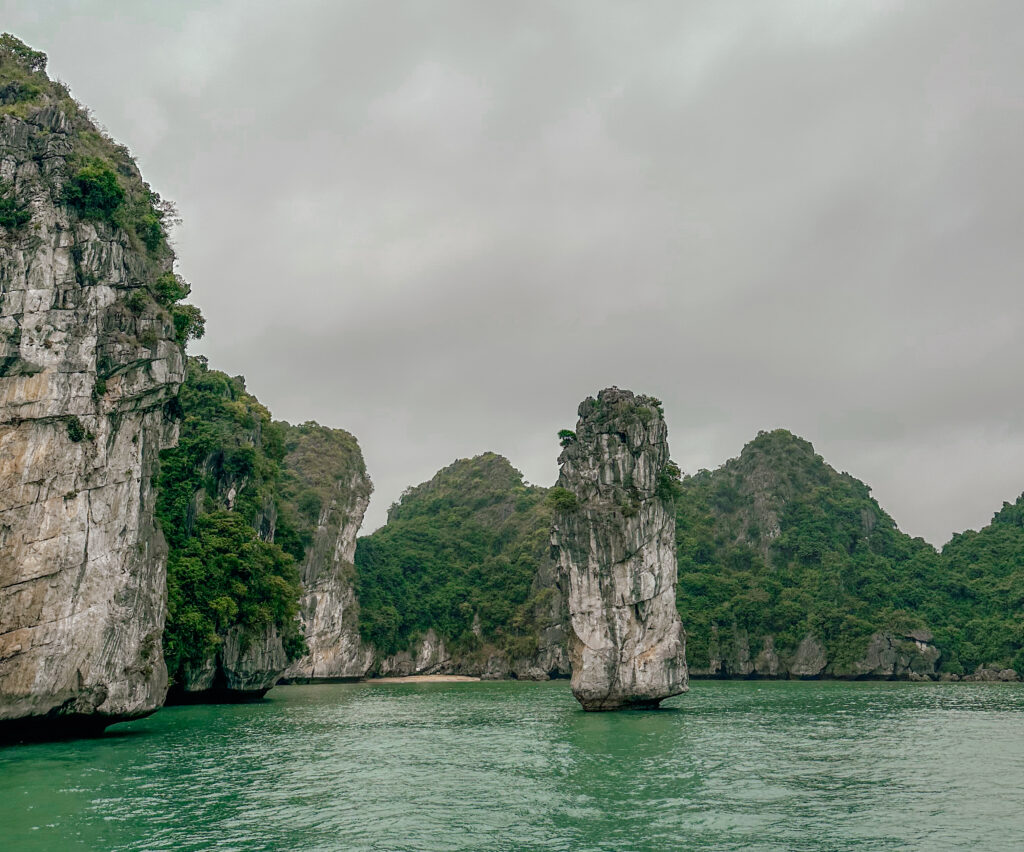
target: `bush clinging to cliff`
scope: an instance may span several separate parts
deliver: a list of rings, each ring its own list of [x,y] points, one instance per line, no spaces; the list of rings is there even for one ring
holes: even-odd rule
[[[113,221],[114,215],[124,202],[125,194],[114,171],[100,159],[91,159],[75,172],[65,185],[65,200],[82,218],[106,221]]]

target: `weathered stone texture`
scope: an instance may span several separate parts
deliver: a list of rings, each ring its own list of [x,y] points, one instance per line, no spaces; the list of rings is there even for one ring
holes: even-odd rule
[[[556,509],[551,540],[558,561],[560,581],[567,595],[571,629],[569,640],[573,693],[586,710],[606,710],[632,706],[650,706],[688,689],[684,634],[675,602],[676,582],[675,516],[670,495],[664,495],[669,462],[667,431],[658,402],[614,387],[582,402],[576,432],[560,456],[561,470],[557,486],[569,495]]]
[[[730,639],[723,648],[717,627],[712,625],[708,667],[690,668],[691,677],[746,677],[812,679],[823,678],[846,679],[878,679],[933,680],[939,678],[938,665],[942,653],[933,643],[931,632],[923,629],[902,632],[878,631],[867,638],[861,655],[851,663],[842,664],[830,659],[824,644],[812,633],[806,634],[795,648],[778,650],[774,635],[763,636],[761,649],[751,665],[748,634],[734,625]]]
[[[62,716],[65,724],[88,720],[96,725],[153,712],[163,701],[167,680],[161,647],[166,605],[164,541],[153,521],[153,478],[160,450],[176,441],[176,423],[164,410],[183,378],[183,354],[168,313],[148,298],[130,311],[124,301],[156,274],[135,240],[115,225],[77,221],[59,201],[73,138],[67,117],[57,109],[47,109],[24,121],[9,115],[0,117],[0,179],[31,212],[31,221],[20,229],[0,229],[0,721]],[[56,733],[62,718],[52,719]]]
[[[335,482],[329,502],[323,507],[312,545],[308,548],[302,571],[303,592],[300,607],[300,617],[309,652],[290,666],[284,676],[289,680],[314,680],[363,677],[373,662],[373,648],[362,643],[359,631],[358,608],[354,585],[355,577],[354,560],[357,535],[369,502],[372,486],[359,460],[359,469],[354,469]]]

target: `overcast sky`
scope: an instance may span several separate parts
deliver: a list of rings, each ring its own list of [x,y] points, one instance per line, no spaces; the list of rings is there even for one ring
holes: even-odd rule
[[[673,455],[687,472],[720,465],[760,430],[783,426],[810,440],[829,463],[866,481],[903,529],[941,546],[953,531],[980,526],[1024,489],[1024,280],[1024,5],[1018,1],[660,2],[337,2],[0,0],[3,26],[50,55],[50,68],[136,156],[148,181],[179,206],[178,263],[207,319],[207,337],[196,347],[216,368],[239,375],[278,418],[347,428],[359,438],[376,490],[363,531],[377,527],[400,492],[455,459],[491,450],[504,454],[533,482],[549,485],[556,478],[557,429],[574,426],[578,401],[612,383],[664,399]]]

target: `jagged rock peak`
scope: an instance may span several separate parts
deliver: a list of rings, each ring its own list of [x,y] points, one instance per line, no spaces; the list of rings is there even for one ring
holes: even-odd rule
[[[559,570],[559,581],[568,600],[571,629],[569,638],[573,692],[585,710],[608,710],[634,706],[656,706],[662,699],[686,691],[685,636],[675,604],[676,576],[674,496],[678,487],[678,469],[669,459],[667,431],[659,400],[612,387],[581,403],[576,431],[563,430],[560,477],[551,497],[554,508],[552,543]]]

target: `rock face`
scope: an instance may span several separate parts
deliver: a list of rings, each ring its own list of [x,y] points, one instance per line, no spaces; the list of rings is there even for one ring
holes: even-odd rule
[[[816,678],[820,676],[827,666],[827,659],[825,651],[821,644],[812,634],[807,634],[797,647],[794,657],[789,666],[789,672],[792,677],[799,678]]]
[[[30,75],[37,93],[0,117],[0,186],[9,205],[0,225],[0,734],[60,735],[150,713],[162,704],[168,682],[161,644],[166,605],[164,540],[155,525],[153,477],[159,451],[175,442],[178,427],[168,405],[183,378],[183,354],[171,315],[152,298],[149,288],[170,269],[172,257],[158,229],[151,250],[119,223],[86,219],[64,201],[83,132],[93,134],[102,156],[114,157],[122,183],[139,187],[142,181],[126,153],[102,138],[63,92],[36,68],[0,49],[0,77]]]
[[[288,664],[288,660],[283,641],[273,625],[265,627],[258,635],[250,635],[236,625],[226,631],[216,652],[197,663],[184,665],[182,681],[168,699],[168,703],[234,703],[259,699],[276,683]]]
[[[323,497],[317,524],[302,567],[302,595],[299,614],[309,652],[291,665],[285,673],[285,680],[296,682],[359,678],[366,674],[373,661],[373,650],[362,643],[359,632],[358,609],[354,586],[356,538],[372,492],[372,485],[355,439],[344,431],[311,426],[296,428],[285,463],[286,470],[307,488],[315,488]]]
[[[684,633],[675,602],[677,572],[675,546],[675,518],[672,496],[679,472],[669,460],[667,430],[658,401],[612,387],[581,403],[575,436],[566,436],[555,500],[552,543],[568,602],[571,630],[569,641],[573,692],[585,710],[610,710],[633,706],[655,706],[662,700],[688,689]]]
[[[856,677],[868,677],[888,679],[931,679],[937,676],[936,667],[941,655],[939,650],[933,643],[930,631],[917,630],[902,634],[895,634],[891,632],[877,632],[871,636],[863,658],[853,664],[851,674]],[[837,676],[848,676],[848,670],[834,666],[833,673]]]
[[[940,650],[934,645],[930,631],[919,629],[901,632],[878,631],[868,638],[859,657],[851,663],[840,663],[830,660],[825,647],[813,633],[806,634],[794,648],[780,652],[776,647],[775,637],[769,634],[763,637],[760,650],[752,664],[750,658],[750,641],[747,634],[733,626],[729,642],[721,643],[718,628],[712,627],[708,668],[691,668],[690,673],[693,677],[783,678],[806,679],[856,679],[933,680],[939,677]]]

